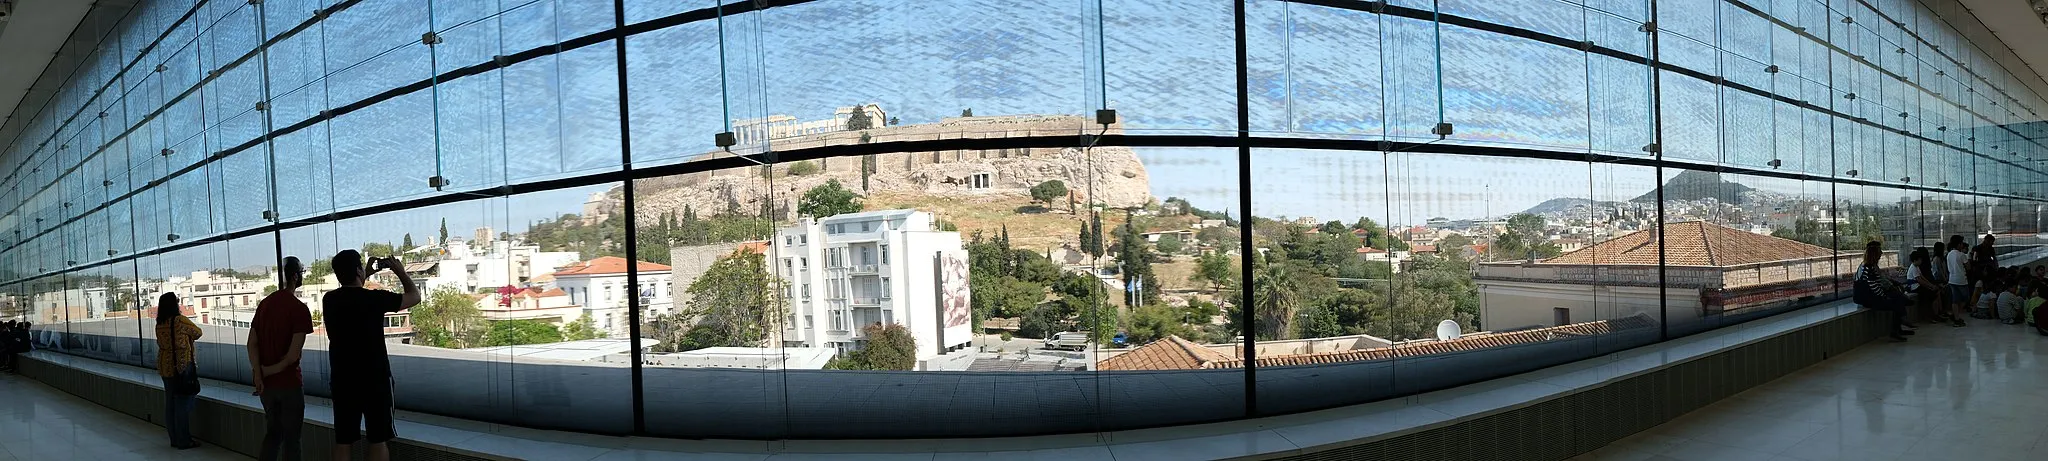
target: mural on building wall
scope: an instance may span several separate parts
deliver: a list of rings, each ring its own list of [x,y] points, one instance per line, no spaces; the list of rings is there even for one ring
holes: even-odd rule
[[[962,326],[970,322],[972,315],[969,282],[969,274],[968,263],[956,254],[950,252],[939,255],[942,312],[944,316],[944,327],[949,328]]]

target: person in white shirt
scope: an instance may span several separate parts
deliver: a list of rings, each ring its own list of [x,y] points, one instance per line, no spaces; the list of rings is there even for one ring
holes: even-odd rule
[[[1938,287],[1946,284],[1934,281],[1928,250],[1923,247],[1917,249],[1910,254],[1906,278],[1907,289],[1914,301],[1914,315],[1918,317],[1920,322],[1938,322],[1940,314],[1936,309],[1937,299],[1945,296],[1944,290]]]
[[[1946,247],[1948,251],[1944,256],[1947,279],[1948,299],[1950,310],[1949,314],[1951,326],[1960,327],[1965,325],[1963,317],[1967,315],[1972,303],[1970,298],[1972,290],[1967,274],[1968,255],[1965,251],[1968,247],[1960,234],[1951,236]]]

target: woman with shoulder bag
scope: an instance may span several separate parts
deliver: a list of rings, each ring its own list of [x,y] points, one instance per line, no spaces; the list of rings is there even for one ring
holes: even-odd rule
[[[163,380],[166,397],[165,423],[173,448],[184,449],[198,447],[199,443],[193,440],[190,431],[190,417],[200,388],[194,358],[195,341],[203,335],[202,330],[182,314],[178,297],[170,292],[160,296],[155,328],[158,350],[157,357],[158,371]]]

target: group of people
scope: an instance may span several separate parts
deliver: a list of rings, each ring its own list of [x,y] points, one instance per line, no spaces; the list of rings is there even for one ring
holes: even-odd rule
[[[0,371],[11,372],[15,370],[18,355],[29,352],[32,346],[30,337],[31,323],[23,321],[0,320]]]
[[[342,287],[325,294],[321,301],[328,346],[329,382],[334,412],[333,460],[348,460],[353,443],[364,439],[363,428],[367,427],[368,460],[389,459],[386,443],[396,437],[392,412],[394,388],[383,334],[384,314],[405,310],[419,303],[422,295],[397,258],[366,259],[356,250],[344,250],[332,258],[333,272]],[[314,333],[309,307],[297,298],[306,271],[297,257],[287,257],[282,261],[280,287],[259,302],[246,343],[254,394],[260,397],[265,416],[266,433],[258,459],[300,459],[300,431],[304,423],[304,389],[300,366],[307,334]],[[190,435],[189,420],[197,389],[197,366],[191,352],[204,331],[181,313],[177,295],[166,293],[159,298],[156,326],[158,369],[167,390],[166,425],[173,447],[188,448],[199,446]],[[362,288],[366,278],[382,270],[392,270],[404,293]]]
[[[1938,242],[1931,248],[1917,248],[1909,254],[1904,283],[1900,284],[1884,275],[1878,265],[1884,251],[1880,242],[1868,242],[1863,264],[1856,275],[1855,300],[1862,305],[1890,309],[1896,312],[1891,339],[1899,342],[1916,332],[1915,323],[1945,323],[1955,327],[1966,326],[1965,318],[1995,320],[2007,325],[2023,324],[2034,327],[2038,333],[2048,337],[2048,322],[2036,322],[2035,309],[2048,302],[2048,267],[2007,267],[1999,265],[1994,235],[1986,235],[1973,247],[1960,235],[1953,235],[1945,242]]]

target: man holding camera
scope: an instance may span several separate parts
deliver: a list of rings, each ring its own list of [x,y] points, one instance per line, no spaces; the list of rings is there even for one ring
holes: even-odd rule
[[[342,250],[332,260],[333,272],[342,287],[327,293],[323,298],[323,316],[330,347],[330,383],[333,399],[335,443],[332,453],[335,460],[348,460],[352,444],[363,437],[358,431],[359,420],[367,428],[369,447],[367,459],[381,461],[389,460],[387,442],[396,437],[393,422],[393,384],[384,337],[385,314],[407,309],[421,302],[421,292],[406,273],[402,262],[394,257],[373,260],[365,265],[361,254],[354,250]],[[369,276],[383,269],[393,270],[404,293],[367,289],[362,286]]]

